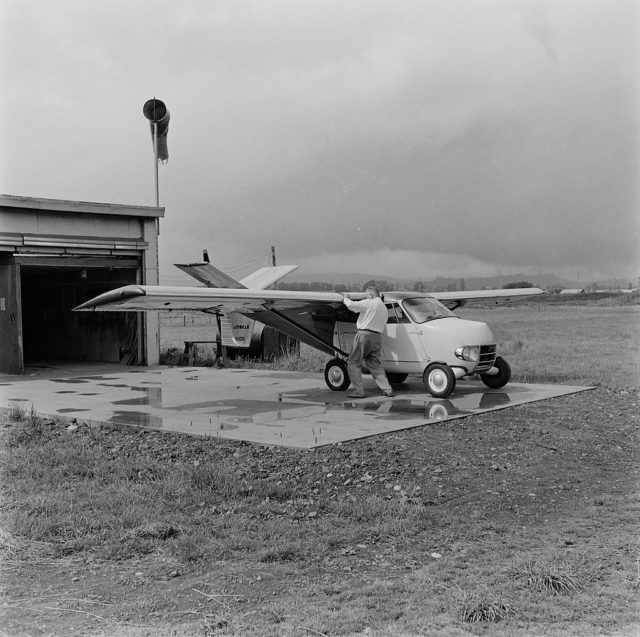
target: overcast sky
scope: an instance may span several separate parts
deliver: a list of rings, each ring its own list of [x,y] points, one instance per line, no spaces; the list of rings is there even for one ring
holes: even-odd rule
[[[159,167],[160,205],[167,207],[160,242],[163,282],[173,282],[172,262],[198,261],[206,247],[216,264],[239,276],[266,262],[274,244],[279,263],[298,263],[307,271],[348,271],[414,278],[553,272],[582,280],[623,276],[635,282],[640,275],[638,9],[637,0],[158,0],[2,0],[0,192],[15,195],[143,205],[155,205],[152,142],[142,105],[154,96],[165,102],[171,115],[168,139],[169,162]]]

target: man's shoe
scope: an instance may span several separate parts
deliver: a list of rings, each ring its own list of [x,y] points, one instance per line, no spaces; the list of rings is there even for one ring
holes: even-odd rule
[[[365,393],[364,392],[360,392],[356,390],[352,390],[347,393],[347,397],[354,398],[361,398],[365,397]]]
[[[394,392],[391,390],[385,390],[382,392],[385,397],[392,397],[394,396]]]

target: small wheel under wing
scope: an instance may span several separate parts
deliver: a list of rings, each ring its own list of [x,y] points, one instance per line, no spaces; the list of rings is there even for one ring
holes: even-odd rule
[[[348,373],[346,361],[338,358],[334,358],[327,362],[324,373],[325,382],[330,389],[334,391],[343,391],[347,389],[351,383]]]

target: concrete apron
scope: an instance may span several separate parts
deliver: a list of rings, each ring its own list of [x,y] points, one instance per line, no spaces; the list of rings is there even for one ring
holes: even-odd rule
[[[361,399],[348,399],[345,392],[335,392],[328,389],[321,374],[241,369],[146,367],[127,367],[107,364],[67,363],[49,367],[33,366],[22,376],[0,374],[0,408],[14,408],[21,405],[27,414],[33,409],[38,415],[73,419],[90,424],[112,423],[273,445],[303,448],[311,448],[434,423],[587,390],[589,387],[532,384],[510,384],[500,390],[489,390],[479,381],[459,381],[454,393],[446,399],[435,399],[425,391],[420,379],[411,377],[395,390],[397,395],[390,399],[382,396],[370,377],[364,376],[366,397]]]

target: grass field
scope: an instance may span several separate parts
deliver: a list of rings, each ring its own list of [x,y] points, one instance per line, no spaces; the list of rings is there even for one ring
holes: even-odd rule
[[[269,636],[366,635],[376,637],[419,635],[576,636],[639,634],[640,561],[638,552],[640,393],[638,366],[640,307],[552,306],[462,310],[462,316],[488,321],[514,371],[514,380],[597,385],[594,391],[305,452],[135,429],[67,425],[15,407],[2,420],[2,498],[0,544],[2,561],[2,626],[5,635],[120,635],[128,637],[183,635],[262,635]],[[322,366],[322,361],[304,353],[301,360],[288,359],[283,366]]]
[[[486,322],[491,327],[498,344],[498,352],[510,361],[513,371],[513,380],[519,382],[551,382],[569,384],[604,385],[610,387],[637,386],[640,378],[640,306],[566,305],[545,303],[484,309],[462,308],[457,312],[461,317]],[[180,353],[185,340],[210,339],[215,332],[215,321],[208,315],[165,313],[161,322],[161,347],[165,352],[173,347]],[[301,360],[289,356],[274,364],[283,368],[322,372],[329,357],[303,345]],[[202,346],[201,364],[214,364],[213,348]],[[273,367],[274,363],[267,363],[264,367]]]

